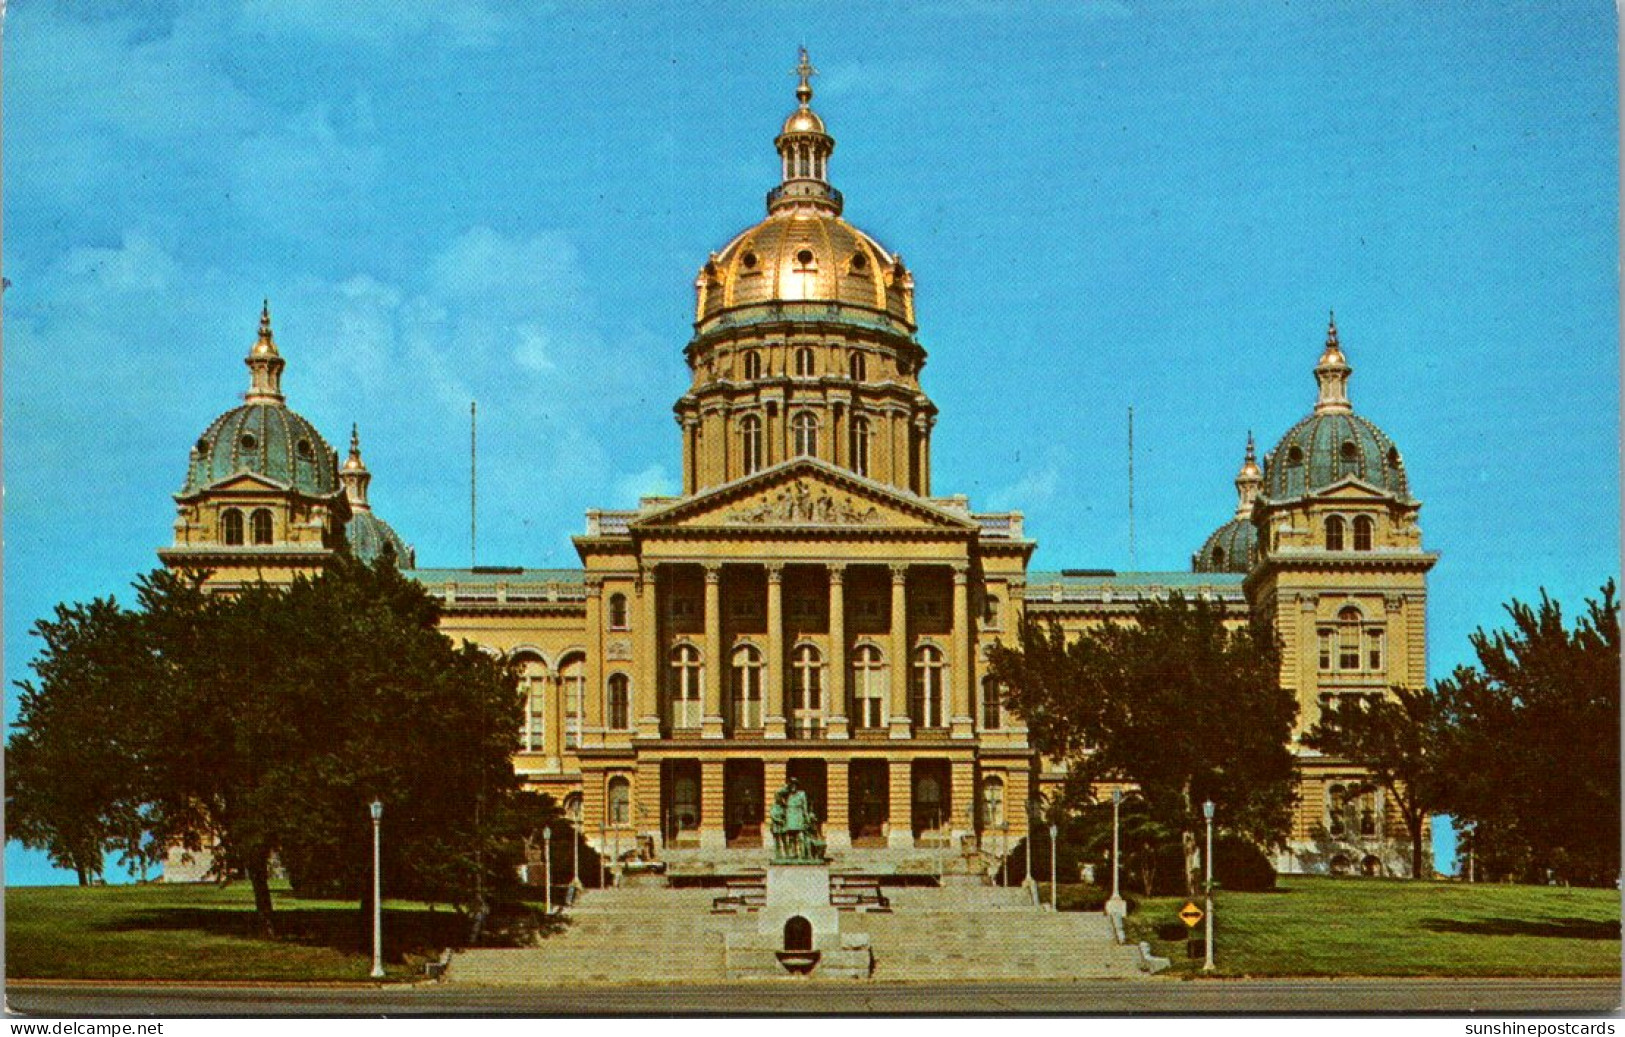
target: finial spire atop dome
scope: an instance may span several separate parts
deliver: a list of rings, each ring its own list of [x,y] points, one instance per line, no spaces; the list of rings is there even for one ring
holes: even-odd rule
[[[1238,507],[1235,515],[1236,519],[1246,519],[1251,516],[1253,504],[1263,485],[1263,475],[1257,463],[1253,433],[1249,429],[1244,461],[1234,482],[1238,492]]]
[[[786,210],[805,209],[838,215],[842,208],[841,194],[828,183],[828,161],[836,143],[827,132],[823,121],[810,107],[813,92],[811,77],[818,74],[804,46],[799,49],[799,62],[792,72],[799,78],[796,93],[798,108],[787,117],[774,143],[781,156],[782,175],[781,184],[768,193],[768,209],[771,214]]]
[[[353,424],[349,455],[340,469],[339,476],[344,486],[348,500],[353,511],[369,510],[367,494],[371,476],[362,459],[357,425]]]
[[[244,361],[251,371],[251,384],[245,398],[247,403],[282,403],[284,398],[280,385],[280,379],[285,363],[278,350],[273,336],[267,298],[263,303],[257,339]]]
[[[1315,368],[1315,375],[1319,388],[1319,397],[1314,410],[1316,414],[1333,413],[1348,413],[1353,410],[1347,395],[1347,383],[1352,371],[1341,349],[1335,319],[1335,313],[1331,311],[1324,351]]]

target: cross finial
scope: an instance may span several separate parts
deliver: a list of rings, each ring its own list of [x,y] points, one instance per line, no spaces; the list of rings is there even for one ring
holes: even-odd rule
[[[1246,463],[1256,463],[1255,446],[1253,432],[1249,429],[1247,436],[1247,441],[1245,459]]]
[[[804,106],[808,105],[813,95],[811,84],[811,77],[818,74],[818,70],[811,64],[806,46],[800,46],[799,51],[799,59],[798,64],[792,73],[798,76],[800,81],[796,93],[798,101]]]
[[[1329,320],[1327,336],[1327,346],[1338,346],[1338,333],[1335,321],[1335,314],[1334,310],[1329,310]]]
[[[262,305],[262,312],[260,316],[259,336],[263,340],[271,338],[271,325],[268,302],[268,298],[264,298]]]

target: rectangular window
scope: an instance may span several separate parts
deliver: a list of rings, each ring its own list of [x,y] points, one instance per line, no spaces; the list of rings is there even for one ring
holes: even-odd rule
[[[1320,671],[1329,671],[1332,667],[1332,645],[1333,633],[1328,630],[1320,630],[1319,635],[1319,658],[1318,663]]]
[[[1368,669],[1373,672],[1380,672],[1384,669],[1383,648],[1383,632],[1374,630],[1368,633]]]
[[[1340,640],[1338,669],[1345,671],[1355,671],[1359,669],[1361,661],[1359,640],[1360,634],[1359,628],[1351,626],[1342,630]]]

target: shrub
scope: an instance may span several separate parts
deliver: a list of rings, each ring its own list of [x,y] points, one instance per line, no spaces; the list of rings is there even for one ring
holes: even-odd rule
[[[1218,885],[1227,890],[1256,892],[1271,891],[1276,888],[1277,872],[1265,852],[1243,837],[1227,833],[1215,836],[1215,877]]]

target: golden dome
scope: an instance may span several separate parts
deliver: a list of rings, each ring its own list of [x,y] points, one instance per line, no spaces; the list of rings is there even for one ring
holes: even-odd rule
[[[807,301],[840,303],[880,311],[909,325],[913,325],[912,277],[900,260],[871,237],[838,216],[815,209],[788,209],[777,212],[738,235],[707,262],[698,279],[698,319],[702,320],[724,310],[746,306]]]
[[[809,108],[802,107],[792,112],[785,121],[781,130],[781,135],[800,133],[814,133],[823,134],[827,133],[823,119]]]

